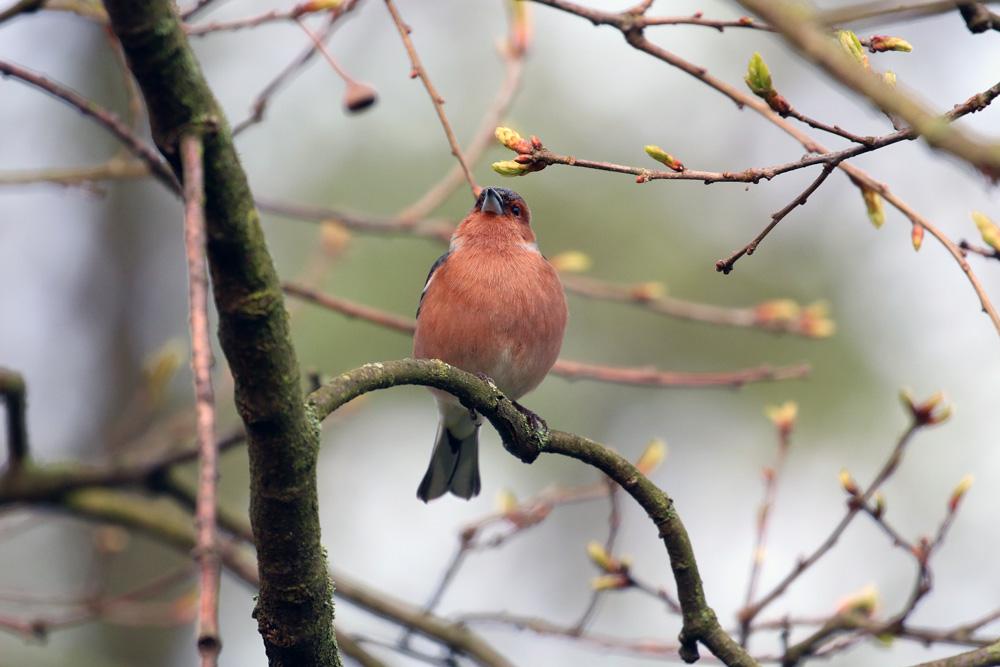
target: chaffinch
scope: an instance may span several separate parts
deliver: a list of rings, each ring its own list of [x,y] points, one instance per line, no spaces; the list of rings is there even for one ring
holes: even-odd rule
[[[436,358],[470,373],[487,375],[508,398],[515,401],[539,385],[556,360],[560,350],[568,316],[564,292],[556,272],[539,251],[531,226],[528,206],[518,194],[506,188],[483,187],[472,210],[459,225],[451,239],[449,251],[435,262],[426,280],[417,314],[413,353],[416,358]],[[441,417],[431,461],[416,495],[425,502],[450,492],[466,500],[478,494],[481,486],[478,465],[478,437],[481,420],[449,393],[431,388]]]

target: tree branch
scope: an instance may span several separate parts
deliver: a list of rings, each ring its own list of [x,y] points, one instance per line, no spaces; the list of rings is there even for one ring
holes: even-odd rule
[[[219,581],[221,565],[218,552],[216,507],[217,503],[218,455],[214,434],[215,422],[214,393],[211,379],[212,355],[208,316],[208,277],[206,268],[203,172],[201,139],[187,134],[181,141],[185,211],[184,221],[190,290],[189,303],[192,354],[191,364],[194,377],[196,408],[196,437],[199,454],[199,487],[196,510],[197,542],[195,553],[200,572],[199,582],[198,645],[202,667],[215,667],[222,644],[219,629]]]
[[[77,109],[81,113],[93,118],[123,143],[139,158],[148,165],[151,172],[174,193],[180,194],[180,185],[174,174],[156,152],[137,137],[127,125],[115,114],[73,91],[12,63],[0,60],[0,74],[16,78],[45,92]]]
[[[995,182],[1000,181],[1000,144],[975,137],[945,122],[914,99],[891,88],[882,81],[860,66],[834,41],[814,17],[797,5],[769,0],[738,0],[743,7],[761,17],[780,32],[787,42],[830,76],[852,90],[863,95],[883,111],[901,118],[931,146],[955,156],[971,165]]]
[[[722,661],[731,666],[758,665],[731,637],[723,631],[713,611],[707,604],[690,540],[670,498],[626,459],[597,443],[580,436],[560,431],[550,431],[539,422],[527,419],[518,406],[500,393],[496,386],[438,360],[407,359],[367,365],[344,374],[327,383],[307,398],[318,419],[322,419],[342,405],[367,392],[394,386],[415,384],[438,388],[453,394],[469,409],[474,409],[488,419],[498,431],[506,449],[525,463],[531,463],[542,453],[556,453],[575,458],[600,470],[617,483],[645,509],[657,527],[669,555],[683,616],[680,656],[688,663],[698,659],[698,642],[702,643]]]
[[[290,338],[280,284],[265,243],[248,184],[227,123],[198,66],[173,3],[167,0],[136,3],[126,0],[105,1],[111,24],[146,100],[154,142],[177,170],[179,138],[188,135],[203,137],[208,258],[219,321],[219,339],[233,375],[237,408],[247,430],[251,477],[251,511],[260,577],[260,589],[255,614],[271,665],[309,664],[318,667],[341,664],[332,627],[332,591],[320,537],[316,477],[319,432],[303,406],[298,365]]]
[[[0,367],[0,397],[6,405],[7,419],[7,470],[5,474],[22,467],[29,455],[26,425],[26,388],[23,378],[20,373]]]

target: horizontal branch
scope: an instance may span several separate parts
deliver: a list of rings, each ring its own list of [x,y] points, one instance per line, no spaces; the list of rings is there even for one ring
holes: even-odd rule
[[[699,373],[662,371],[652,366],[636,367],[618,366],[571,360],[559,358],[553,367],[552,373],[571,379],[587,379],[629,385],[667,387],[706,387],[719,386],[738,387],[751,382],[774,380],[802,379],[810,373],[810,366],[804,363],[777,367],[766,365],[755,368],[727,371]],[[405,334],[413,334],[416,321],[339,297],[322,294],[310,288],[286,282],[283,286],[286,293],[349,316],[365,320]]]

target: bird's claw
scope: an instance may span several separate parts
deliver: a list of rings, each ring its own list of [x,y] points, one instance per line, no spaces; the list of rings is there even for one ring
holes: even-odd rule
[[[518,411],[524,416],[531,428],[537,432],[539,431],[548,432],[548,427],[547,422],[541,417],[529,409],[514,401],[513,404]]]

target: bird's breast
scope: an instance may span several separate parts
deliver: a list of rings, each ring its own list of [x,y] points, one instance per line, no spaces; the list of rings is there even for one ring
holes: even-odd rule
[[[423,298],[417,324],[414,352],[418,358],[438,358],[471,373],[483,373],[494,379],[500,389],[511,398],[516,399],[535,388],[545,376],[558,356],[567,319],[565,296],[555,271],[536,250],[518,247],[499,252],[476,251],[465,246],[457,258],[454,253],[437,271]]]

